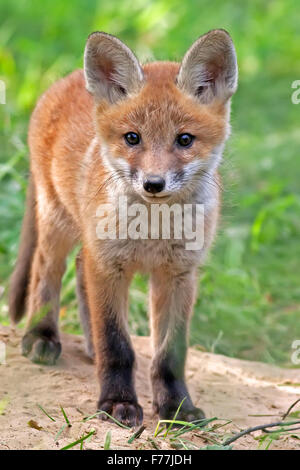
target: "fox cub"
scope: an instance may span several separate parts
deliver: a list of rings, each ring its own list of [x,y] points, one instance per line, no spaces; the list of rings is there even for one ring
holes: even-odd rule
[[[229,34],[223,30],[213,30],[199,38],[186,53],[181,63],[158,62],[141,65],[131,50],[117,38],[102,32],[94,32],[87,40],[84,57],[84,71],[78,70],[53,85],[40,99],[32,115],[29,129],[30,177],[18,259],[11,280],[9,300],[10,315],[13,322],[19,322],[26,308],[28,320],[21,351],[34,362],[54,364],[61,352],[58,322],[60,289],[67,255],[76,244],[82,245],[77,260],[77,293],[80,316],[86,338],[88,355],[95,358],[101,391],[97,407],[129,426],[137,426],[143,421],[143,412],[137,398],[134,382],[135,357],[127,325],[128,289],[134,273],[139,270],[150,274],[150,311],[153,353],[151,372],[154,411],[162,418],[171,418],[185,397],[177,419],[192,421],[204,418],[203,410],[194,406],[184,380],[185,361],[188,341],[188,328],[195,298],[197,269],[203,262],[215,235],[220,205],[220,185],[217,170],[229,131],[230,99],[237,87],[237,65],[235,49]],[[172,233],[169,237],[97,237],[98,207],[117,207],[120,196],[126,197],[131,204],[141,204],[149,211],[154,205],[203,205],[203,244],[196,249],[186,249],[184,236],[181,240]],[[174,216],[173,227],[178,222]]]

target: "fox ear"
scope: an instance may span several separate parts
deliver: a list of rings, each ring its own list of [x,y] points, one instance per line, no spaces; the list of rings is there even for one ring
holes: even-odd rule
[[[137,59],[131,50],[121,41],[117,38],[108,34],[101,32],[94,32],[88,38],[84,55],[84,70],[87,90],[98,100],[104,99],[112,103],[114,103],[139,89],[143,80],[143,71]]]
[[[235,49],[230,35],[224,30],[213,30],[202,36],[192,45],[185,55],[182,62],[177,79],[178,86],[186,92],[194,96],[202,103],[211,103],[215,98],[225,102],[233,95],[237,87],[238,69]]]

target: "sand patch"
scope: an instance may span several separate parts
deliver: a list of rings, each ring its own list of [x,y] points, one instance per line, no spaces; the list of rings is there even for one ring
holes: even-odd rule
[[[0,326],[0,338],[6,345],[6,364],[0,364],[0,449],[59,449],[81,437],[86,433],[95,430],[91,440],[85,443],[84,449],[103,449],[106,432],[111,430],[111,449],[154,449],[149,441],[153,436],[158,418],[152,414],[149,373],[151,353],[149,337],[134,337],[133,342],[137,356],[138,365],[136,382],[139,401],[144,410],[144,422],[146,429],[140,437],[131,444],[127,442],[133,432],[122,429],[112,424],[95,419],[86,422],[82,421],[83,417],[94,414],[99,391],[94,366],[86,356],[84,350],[84,339],[79,336],[62,334],[63,355],[55,367],[40,366],[32,363],[20,354],[21,331]],[[208,417],[215,417],[232,420],[232,424],[226,426],[226,432],[235,431],[260,424],[276,421],[300,395],[300,376],[299,369],[285,369],[257,362],[251,362],[203,352],[190,348],[189,353],[186,377],[195,404],[203,409]],[[300,440],[287,436],[272,443],[271,449],[300,449]],[[256,449],[259,442],[249,435],[237,441],[234,445],[234,449]],[[56,435],[64,423],[60,405],[64,408],[72,426],[65,429],[55,441]],[[203,436],[185,436],[201,447],[209,444]],[[171,444],[159,440],[159,448],[168,450]],[[38,403],[56,420],[52,422],[39,408]],[[33,420],[40,429],[32,428],[28,423]],[[272,415],[267,417],[254,417],[250,415]]]

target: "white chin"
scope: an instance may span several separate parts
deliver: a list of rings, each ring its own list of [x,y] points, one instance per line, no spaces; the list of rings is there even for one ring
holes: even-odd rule
[[[169,200],[171,196],[169,195],[164,195],[160,196],[156,195],[150,195],[141,194],[142,198],[148,202],[157,203],[163,203]]]

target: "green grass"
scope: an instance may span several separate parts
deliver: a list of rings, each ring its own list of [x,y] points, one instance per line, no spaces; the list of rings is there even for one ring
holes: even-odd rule
[[[291,365],[292,341],[300,338],[300,294],[299,271],[300,247],[300,209],[299,186],[300,164],[300,106],[291,104],[292,82],[300,78],[299,43],[300,10],[297,0],[243,1],[191,0],[185,3],[180,0],[94,1],[75,0],[71,2],[5,0],[0,3],[0,78],[7,84],[7,105],[0,105],[0,294],[0,321],[7,323],[6,295],[8,280],[16,255],[28,173],[28,154],[26,135],[30,113],[38,96],[56,79],[81,66],[85,39],[91,31],[99,29],[118,35],[134,49],[142,60],[163,59],[178,60],[197,37],[211,28],[222,27],[229,30],[236,44],[240,71],[239,90],[232,100],[232,137],[225,152],[222,172],[225,191],[221,226],[212,254],[203,273],[191,329],[191,342],[206,350],[247,359]],[[135,279],[131,291],[130,322],[132,333],[148,335],[147,304],[147,279],[139,275]],[[62,292],[62,326],[65,331],[80,333],[74,291],[74,258],[71,257]]]

